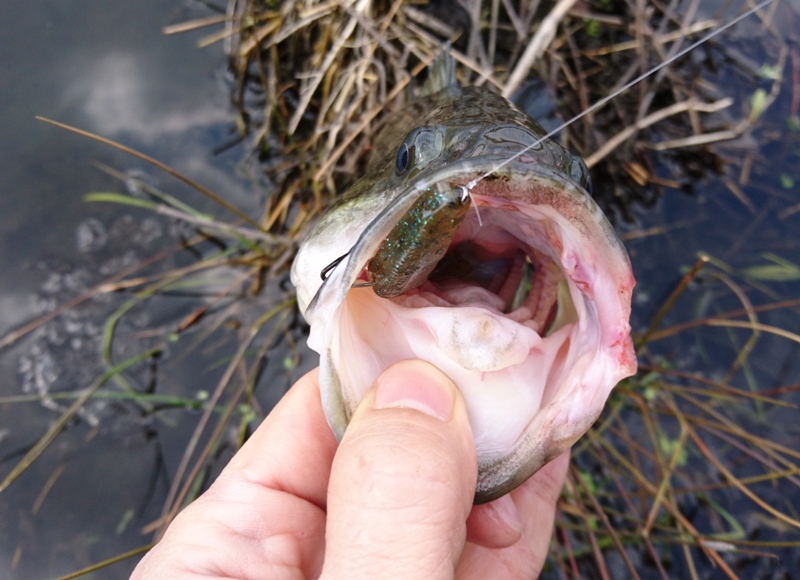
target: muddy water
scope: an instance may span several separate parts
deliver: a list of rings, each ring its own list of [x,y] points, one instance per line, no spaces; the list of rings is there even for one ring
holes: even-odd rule
[[[242,176],[241,150],[215,157],[211,151],[229,138],[232,122],[220,48],[196,50],[197,34],[166,38],[159,33],[162,26],[202,14],[179,10],[173,2],[146,1],[126,4],[76,0],[59,2],[5,0],[0,7],[0,84],[3,102],[0,136],[0,335],[98,281],[102,277],[175,241],[167,223],[118,207],[85,205],[80,196],[89,191],[121,190],[119,183],[89,166],[93,159],[127,170],[204,208],[204,202],[189,190],[144,165],[103,147],[35,121],[34,115],[47,116],[94,131],[155,156],[221,193],[245,211],[255,211],[266,190]],[[179,413],[172,414],[176,427],[154,424],[109,404],[92,406],[21,479],[0,495],[0,578],[40,578],[60,575],[144,544],[141,526],[156,518],[188,433]],[[766,125],[723,150],[730,158],[750,154],[755,160],[743,203],[718,179],[697,180],[690,195],[669,189],[656,207],[640,214],[638,226],[622,226],[638,279],[634,324],[640,330],[700,250],[729,263],[737,271],[764,264],[765,251],[800,264],[800,212],[785,216],[786,210],[799,202],[796,184],[800,184],[798,140],[786,127],[792,93],[787,81]],[[103,368],[97,354],[102,322],[120,302],[108,301],[64,320],[0,353],[0,397],[46,389],[74,389],[91,381]],[[58,413],[39,404],[0,404],[0,477],[35,442]],[[711,377],[723,377],[735,353],[723,334],[705,337],[687,334],[652,346],[652,351]],[[763,389],[800,382],[800,352],[788,341],[765,337],[756,345],[749,374]],[[736,301],[717,283],[693,285],[666,323],[736,307]],[[789,409],[778,409],[765,418],[746,415],[764,433],[798,449],[800,437]],[[219,375],[188,365],[173,367],[167,378],[184,397],[214,384]],[[130,323],[146,328],[192,308],[192,302],[164,301]],[[736,107],[745,107],[751,93],[765,83],[722,72],[720,81],[739,88]],[[800,296],[797,280],[762,281],[777,298]],[[800,323],[794,311],[763,316],[762,322],[796,330]],[[126,578],[134,562],[127,562],[100,573],[103,578]],[[642,230],[664,227],[667,233],[641,237]],[[733,384],[747,385],[748,377],[738,377]],[[274,396],[290,382],[287,376]]]

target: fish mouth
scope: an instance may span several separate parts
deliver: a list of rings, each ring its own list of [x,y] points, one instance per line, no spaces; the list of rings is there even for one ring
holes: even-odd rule
[[[518,237],[519,227],[509,227],[509,223],[518,218],[512,210],[493,208],[490,200],[473,195],[474,213],[466,217],[458,229],[447,251],[425,281],[420,285],[393,299],[395,303],[409,308],[478,306],[499,313],[545,337],[567,324],[577,322],[577,314],[569,292],[569,286],[558,264],[551,256]]]
[[[378,297],[369,287],[352,287],[369,276],[364,270],[380,244],[425,186],[463,186],[482,172],[474,164],[435,173],[403,198],[402,194],[370,222],[343,261],[324,282],[304,313],[311,324],[310,346],[321,353],[320,379],[326,415],[339,438],[365,392],[385,368],[401,360],[417,358],[434,364],[452,378],[464,397],[473,433],[479,468],[475,503],[490,501],[518,486],[550,460],[567,450],[597,418],[612,387],[637,369],[628,324],[633,278],[628,257],[605,218],[585,191],[563,175],[544,167],[532,168],[523,158],[517,168],[511,163],[505,172],[477,182],[471,189],[473,206],[456,232],[447,252],[422,284],[392,299]]]

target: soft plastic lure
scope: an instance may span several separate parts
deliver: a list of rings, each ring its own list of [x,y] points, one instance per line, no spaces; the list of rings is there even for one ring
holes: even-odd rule
[[[398,296],[422,284],[444,256],[469,208],[471,200],[467,188],[463,187],[439,192],[432,188],[417,201],[383,241],[376,255],[368,262],[368,270],[371,275],[373,291],[380,297],[387,298]]]

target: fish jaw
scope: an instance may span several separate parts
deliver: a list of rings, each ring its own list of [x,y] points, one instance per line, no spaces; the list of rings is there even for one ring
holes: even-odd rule
[[[615,383],[637,371],[628,321],[634,280],[627,254],[597,205],[576,183],[544,167],[532,174],[521,159],[495,178],[481,181],[472,189],[473,199],[482,216],[483,226],[474,216],[465,220],[453,244],[469,240],[500,252],[512,239],[529,255],[555,264],[563,279],[575,316],[550,332],[516,310],[509,314],[485,289],[463,288],[443,292],[425,285],[401,297],[388,300],[377,297],[370,288],[350,288],[391,228],[393,217],[380,227],[375,225],[386,212],[370,206],[359,222],[371,224],[359,235],[324,235],[326,243],[338,242],[341,247],[323,249],[319,244],[299,255],[293,267],[293,282],[298,286],[308,283],[300,305],[311,327],[309,346],[321,354],[320,383],[326,415],[339,439],[362,397],[385,368],[404,359],[418,358],[436,365],[454,380],[465,399],[480,466],[475,503],[491,501],[518,486],[550,460],[567,450],[594,423]],[[322,284],[318,271],[350,249],[350,253]],[[432,180],[466,181],[464,168],[451,167],[447,175],[436,175]],[[423,188],[408,194],[407,207]],[[315,280],[302,280],[302,272],[313,273]],[[394,214],[402,215],[401,203]]]

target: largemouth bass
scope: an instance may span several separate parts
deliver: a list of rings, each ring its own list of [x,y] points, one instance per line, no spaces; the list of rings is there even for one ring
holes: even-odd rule
[[[517,487],[550,460],[567,450],[595,421],[614,385],[637,370],[629,323],[633,276],[627,253],[588,191],[589,175],[585,163],[552,140],[539,141],[546,131],[505,99],[483,88],[458,86],[453,60],[445,53],[435,61],[419,97],[389,119],[378,137],[369,169],[321,219],[302,244],[291,270],[300,308],[311,327],[308,345],[320,354],[320,383],[323,405],[333,431],[340,440],[356,406],[380,373],[393,363],[410,358],[426,359],[455,380],[466,402],[479,464],[476,503],[490,501]]]

